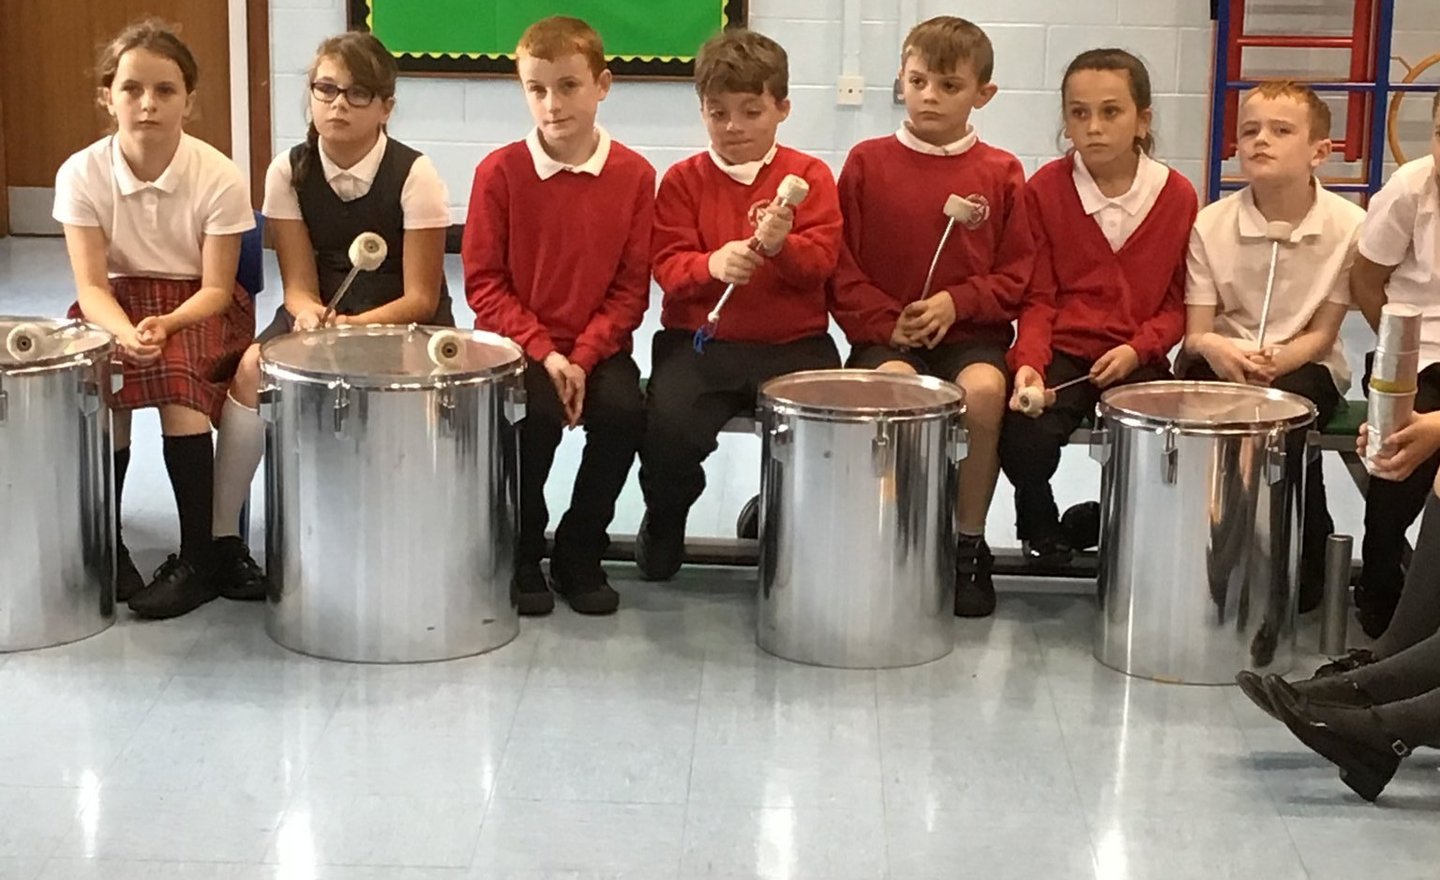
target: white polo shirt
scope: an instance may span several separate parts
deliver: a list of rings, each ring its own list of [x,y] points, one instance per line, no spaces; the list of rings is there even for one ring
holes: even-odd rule
[[[1386,301],[1414,305],[1422,311],[1420,368],[1440,361],[1440,185],[1433,155],[1404,164],[1394,173],[1383,189],[1372,198],[1359,243],[1359,253],[1374,263],[1396,267],[1386,286]]]
[[[1227,339],[1254,343],[1258,336],[1272,247],[1266,236],[1267,221],[1256,206],[1249,187],[1202,208],[1192,230],[1187,261],[1186,304],[1215,306],[1214,331]],[[1365,211],[1354,203],[1321,187],[1316,181],[1316,201],[1279,252],[1269,322],[1266,333],[1266,346],[1285,344],[1304,331],[1319,308],[1327,302],[1350,305],[1349,276]],[[1350,373],[1339,338],[1322,362],[1343,394],[1350,385]]]
[[[601,174],[608,160],[612,145],[612,138],[603,127],[596,126],[597,144],[593,154],[585,161],[577,165],[568,165],[551,158],[545,151],[540,136],[538,128],[532,129],[524,140],[537,176],[543,181],[563,172],[586,174],[597,177]]]
[[[1141,151],[1134,179],[1128,192],[1116,197],[1106,196],[1100,189],[1078,151],[1073,154],[1072,178],[1084,210],[1098,225],[1114,252],[1118,252],[1144,221],[1154,206],[1169,177],[1169,168]]]
[[[140,182],[121,153],[118,138],[109,135],[69,157],[57,172],[53,218],[65,225],[100,228],[107,241],[107,270],[109,277],[136,276],[193,280],[202,277],[202,246],[205,236],[242,233],[255,227],[254,217],[243,176],[231,160],[211,145],[184,133],[174,156],[165,171],[154,182]]]
[[[426,229],[451,226],[447,188],[432,161],[422,153],[412,164],[401,190],[401,203],[404,229]],[[348,169],[341,168],[332,161],[322,148],[317,151],[320,157],[320,169],[332,189],[342,201],[354,201],[370,192],[389,141],[383,131],[376,143],[364,157]],[[303,220],[297,193],[293,185],[289,150],[282,150],[272,161],[267,169],[262,213],[269,219]]]

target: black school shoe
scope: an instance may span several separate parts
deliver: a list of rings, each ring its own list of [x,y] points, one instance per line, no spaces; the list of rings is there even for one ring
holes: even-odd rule
[[[658,525],[647,509],[635,539],[634,557],[642,578],[648,581],[663,581],[672,579],[683,565],[685,522],[684,518],[677,524]]]
[[[538,563],[517,563],[512,585],[519,614],[523,616],[542,616],[550,614],[555,606],[554,596],[546,579]]]
[[[1022,541],[1022,553],[1027,564],[1047,567],[1068,565],[1073,559],[1073,550],[1061,536],[1053,535],[1043,535],[1032,540]]]
[[[1317,668],[1312,676],[1312,680],[1337,676],[1378,662],[1380,658],[1368,649],[1350,649],[1346,654],[1331,661]]]
[[[618,608],[620,596],[610,585],[603,569],[598,560],[591,563],[572,563],[560,554],[553,554],[551,561],[551,583],[556,593],[567,602],[574,612],[585,615],[612,615]]]
[[[1361,588],[1356,588],[1355,600],[1358,620],[1364,633],[1371,639],[1379,639],[1388,629],[1398,606],[1398,597],[1383,596],[1379,598],[1374,598]]]
[[[126,603],[145,587],[145,581],[134,562],[126,546],[122,542],[117,545],[116,561],[117,565],[116,582],[116,603]]]
[[[268,595],[268,583],[245,542],[237,536],[227,536],[215,540],[212,546],[213,569],[212,577],[222,598],[237,601],[263,601]]]
[[[996,607],[996,598],[993,580],[993,556],[983,537],[961,536],[957,549],[957,579],[955,601],[955,616],[970,618],[983,618],[993,614]]]
[[[203,570],[190,561],[173,553],[155,572],[154,580],[128,601],[129,608],[143,619],[168,619],[184,615],[219,597],[220,593],[209,571]]]
[[[1086,501],[1072,506],[1065,511],[1060,520],[1060,527],[1066,544],[1075,551],[1086,551],[1094,549],[1098,546],[1100,535],[1100,506],[1098,501]]]
[[[1265,679],[1276,711],[1289,730],[1309,748],[1339,767],[1341,780],[1366,801],[1374,802],[1395,774],[1402,759],[1410,754],[1410,746],[1388,733],[1372,709],[1326,705],[1313,702],[1305,703],[1296,699],[1288,689],[1274,685],[1276,681],[1285,684],[1277,675]]]
[[[1350,708],[1370,708],[1375,702],[1364,689],[1345,679],[1335,678],[1313,679],[1292,684],[1277,676],[1275,685],[1268,685],[1268,678],[1248,670],[1237,673],[1235,680],[1241,691],[1256,706],[1276,720],[1283,721],[1274,704],[1270,690],[1282,690],[1295,702],[1303,706],[1312,704],[1339,706]]]

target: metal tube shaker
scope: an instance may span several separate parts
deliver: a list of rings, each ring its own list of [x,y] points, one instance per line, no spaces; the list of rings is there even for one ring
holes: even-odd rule
[[[1412,416],[1417,384],[1419,354],[1420,310],[1412,306],[1401,304],[1387,304],[1382,309],[1377,346],[1372,366],[1368,400],[1366,451],[1366,469],[1373,469],[1373,462],[1388,437],[1408,424]]]
[[[1333,534],[1327,538],[1324,566],[1323,598],[1319,646],[1320,653],[1336,657],[1344,652],[1346,647],[1348,616],[1348,600],[1353,554],[1353,539],[1351,535]]]

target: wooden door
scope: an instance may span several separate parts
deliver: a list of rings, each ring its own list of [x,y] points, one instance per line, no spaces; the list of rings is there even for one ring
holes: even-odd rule
[[[153,16],[179,26],[180,35],[196,57],[200,71],[196,108],[187,130],[227,153],[231,152],[229,16],[226,0],[66,0],[0,0],[0,104],[3,108],[4,183],[10,187],[53,187],[55,173],[65,158],[100,137],[109,127],[109,118],[97,104],[95,65],[98,49],[128,23],[144,16]]]

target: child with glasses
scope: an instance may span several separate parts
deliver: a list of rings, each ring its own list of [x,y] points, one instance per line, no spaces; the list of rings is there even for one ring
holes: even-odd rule
[[[239,518],[264,449],[264,424],[258,413],[259,343],[291,331],[317,329],[327,304],[350,269],[348,247],[360,232],[376,232],[385,239],[389,254],[377,271],[358,274],[329,324],[454,324],[443,271],[445,238],[450,222],[447,189],[430,159],[386,135],[386,124],[395,105],[396,61],[380,41],[367,32],[349,32],[323,41],[310,68],[309,131],[305,142],[276,156],[266,174],[263,213],[272,232],[283,283],[284,300],[273,321],[242,358],[225,403],[216,452],[213,526],[216,566],[214,581],[219,594],[228,598],[258,600],[266,596],[266,582],[239,534]]]

